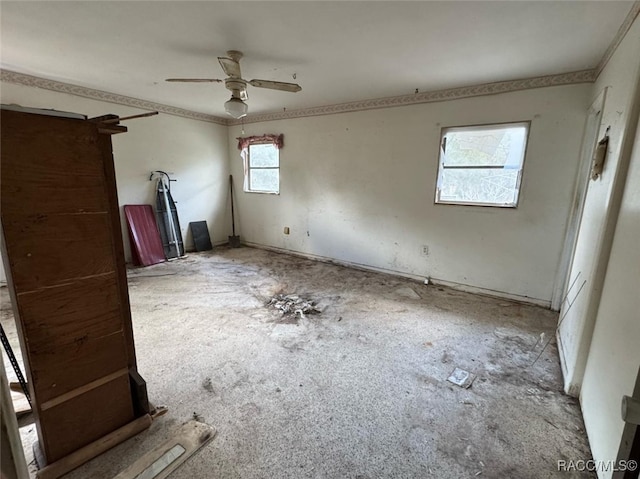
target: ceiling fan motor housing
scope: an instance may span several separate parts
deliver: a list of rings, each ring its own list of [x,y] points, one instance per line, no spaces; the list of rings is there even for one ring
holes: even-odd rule
[[[227,78],[225,81],[225,87],[232,92],[234,96],[240,96],[240,92],[246,91],[247,82],[241,79],[231,78]]]
[[[224,81],[224,85],[227,90],[231,90],[231,98],[238,98],[242,100],[248,99],[247,90],[247,82],[240,78],[228,78]]]

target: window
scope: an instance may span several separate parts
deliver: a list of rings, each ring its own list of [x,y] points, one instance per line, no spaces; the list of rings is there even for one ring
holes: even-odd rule
[[[246,191],[262,193],[279,193],[279,150],[273,142],[267,143],[257,143],[248,145],[248,167],[246,170]]]
[[[462,127],[443,128],[441,139],[438,176],[436,190],[435,203],[508,207],[516,207],[517,205],[529,126],[528,122]]]

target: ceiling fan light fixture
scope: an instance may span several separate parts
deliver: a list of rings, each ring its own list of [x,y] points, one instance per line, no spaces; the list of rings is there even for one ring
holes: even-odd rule
[[[222,69],[227,76],[224,80],[215,79],[172,78],[165,80],[171,82],[181,82],[202,83],[206,82],[215,83],[224,83],[225,88],[232,92],[231,99],[224,103],[225,112],[236,120],[245,117],[248,112],[248,105],[244,102],[248,100],[247,89],[247,85],[262,88],[281,91],[292,92],[298,92],[302,89],[300,85],[294,83],[290,83],[268,80],[255,79],[248,81],[242,78],[239,61],[243,56],[242,52],[235,50],[231,50],[227,52],[228,57],[217,57]],[[294,73],[294,80],[296,76]]]
[[[230,100],[224,103],[225,112],[234,118],[239,119],[247,115],[248,109],[248,105],[239,98],[232,96]]]

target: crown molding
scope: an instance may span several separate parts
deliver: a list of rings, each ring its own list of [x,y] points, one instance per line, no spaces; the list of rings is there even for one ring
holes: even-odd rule
[[[44,89],[112,103],[153,111],[159,111],[167,114],[229,126],[268,121],[343,113],[427,103],[498,94],[537,88],[594,82],[597,76],[596,70],[587,70],[515,80],[496,82],[470,86],[423,92],[407,95],[357,101],[331,105],[301,109],[250,115],[240,120],[228,119],[171,106],[62,82],[2,69],[0,73],[0,81]]]
[[[496,82],[470,86],[423,92],[407,95],[365,100],[324,106],[251,115],[240,120],[228,119],[171,106],[99,90],[2,69],[0,73],[0,81],[45,89],[111,103],[153,111],[157,111],[172,115],[229,126],[268,121],[326,115],[444,101],[480,96],[499,94],[530,89],[573,84],[594,82],[597,76],[596,70],[587,70],[515,80]]]
[[[597,77],[594,69],[516,80],[489,83],[471,86],[423,92],[407,95],[343,103],[339,104],[278,112],[250,115],[241,120],[228,120],[228,125],[236,125],[277,120],[315,116],[403,106],[452,100],[505,93],[530,89],[566,85],[584,83],[593,83]]]
[[[159,103],[144,100],[104,91],[71,84],[16,72],[10,70],[0,69],[0,81],[31,87],[45,89],[61,93],[65,93],[86,98],[152,111],[157,111],[168,114],[186,118],[210,122],[226,126],[228,123],[228,119]]]
[[[631,8],[611,43],[605,52],[595,70],[596,74],[596,78],[600,75],[603,70],[630,29],[636,19],[640,13],[640,0],[636,0],[636,1]]]

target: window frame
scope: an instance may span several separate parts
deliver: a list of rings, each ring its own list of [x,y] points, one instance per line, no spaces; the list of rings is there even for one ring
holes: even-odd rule
[[[439,205],[468,206],[509,209],[517,209],[519,205],[520,201],[523,174],[529,146],[529,138],[532,122],[529,120],[503,122],[466,125],[460,125],[441,127],[440,132],[440,140],[438,146],[438,160],[435,189],[434,204]],[[515,188],[516,196],[514,204],[503,204],[497,203],[443,200],[439,199],[440,194],[441,172],[445,169],[504,169],[504,167],[495,165],[473,166],[453,166],[445,167],[442,163],[442,146],[447,133],[458,131],[480,131],[497,127],[509,127],[512,126],[525,126],[525,143]]]
[[[247,145],[247,161],[246,184],[245,192],[250,193],[280,195],[280,150],[274,141],[259,141],[257,142],[253,142]],[[251,147],[259,145],[272,145],[276,152],[278,163],[278,167],[251,167]],[[251,189],[251,171],[255,169],[258,170],[277,170],[278,174],[278,187],[277,191]]]

